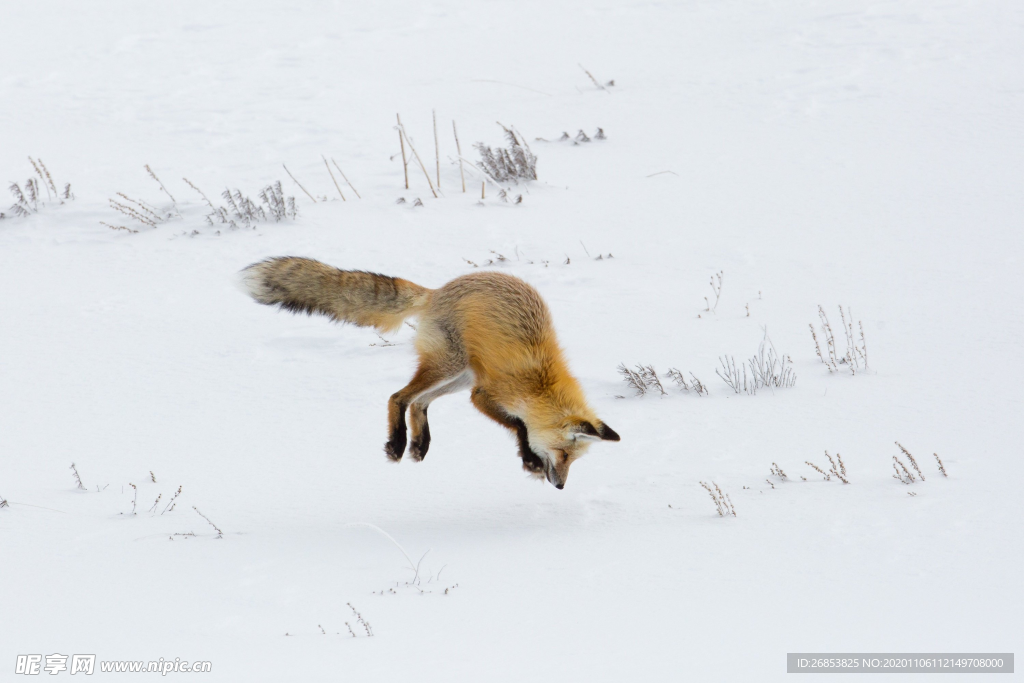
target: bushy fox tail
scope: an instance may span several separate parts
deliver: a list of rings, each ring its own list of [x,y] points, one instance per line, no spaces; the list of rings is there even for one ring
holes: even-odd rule
[[[368,272],[341,270],[311,259],[295,257],[276,257],[252,264],[241,272],[241,282],[247,293],[258,302],[267,305],[278,305],[283,309],[298,313],[319,313],[338,321],[373,327],[382,332],[392,332],[400,328],[405,319],[416,314],[426,306],[431,290],[403,279]]]

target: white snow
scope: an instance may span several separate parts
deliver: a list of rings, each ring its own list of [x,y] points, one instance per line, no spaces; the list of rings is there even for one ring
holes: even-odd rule
[[[77,198],[0,222],[0,497],[0,678],[13,677],[16,654],[96,653],[98,660],[211,660],[207,681],[611,681],[784,679],[786,652],[1011,652],[1020,647],[1022,296],[1024,5],[1012,2],[565,2],[91,2],[8,2],[0,11],[0,174],[22,184],[37,156]],[[408,327],[385,344],[371,331],[258,307],[232,284],[244,265],[286,253],[402,277],[433,288],[480,265],[526,278],[547,298],[573,369],[621,443],[594,444],[560,491],[523,473],[513,439],[456,393],[431,406],[431,448],[424,462],[389,463],[384,455],[386,399],[409,379],[415,361]],[[464,158],[477,158],[471,143],[504,144],[496,120],[522,131],[538,157],[538,181],[512,188],[523,204],[505,204],[471,172],[463,195],[450,126],[456,120]],[[181,178],[187,177],[218,205],[225,187],[252,196],[277,179],[298,204],[299,218],[235,231],[205,222],[206,204]],[[737,397],[715,375],[719,355],[750,357],[764,334],[796,364],[796,387]],[[824,304],[839,338],[840,302],[865,326],[870,372],[830,374],[816,358],[808,327]],[[711,394],[631,397],[615,370],[620,362],[693,371]],[[414,160],[404,189],[395,113],[433,174],[432,109],[437,111],[443,197],[435,200]],[[181,216],[149,228],[110,209],[118,191],[168,212],[174,209],[143,167],[148,163],[174,196]],[[914,454],[927,480],[904,486],[891,477],[897,440]],[[320,155],[335,159],[363,197],[340,201]],[[851,484],[823,480],[804,461],[827,467],[824,451],[842,454]],[[732,499],[738,516],[721,519],[700,481],[715,481]],[[725,283],[716,313],[704,312],[709,278],[721,269]],[[573,146],[556,138],[602,127],[609,139]],[[420,567],[418,588],[401,550],[371,524],[390,535]],[[282,163],[318,198],[315,204],[285,174]],[[579,66],[615,85],[599,91]],[[786,483],[768,475],[774,462],[790,475]],[[373,626],[368,638],[347,603]],[[75,490],[72,461],[88,491]],[[175,509],[159,515],[180,485]]]

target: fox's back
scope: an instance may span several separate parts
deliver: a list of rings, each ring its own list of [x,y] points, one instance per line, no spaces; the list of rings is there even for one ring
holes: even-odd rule
[[[420,323],[443,335],[445,344],[462,347],[472,365],[484,364],[489,371],[513,371],[525,365],[533,365],[546,357],[558,354],[550,312],[538,292],[525,281],[507,274],[496,272],[480,272],[458,277],[434,292]]]

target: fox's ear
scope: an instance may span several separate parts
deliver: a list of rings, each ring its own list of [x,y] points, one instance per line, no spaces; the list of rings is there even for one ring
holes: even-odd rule
[[[601,438],[599,432],[591,422],[585,420],[578,423],[573,430],[577,437],[591,438],[596,440]]]
[[[620,437],[617,432],[601,421],[598,431],[598,435],[602,440],[615,441],[620,441]]]
[[[599,427],[595,427],[594,424],[588,421],[580,421],[573,430],[579,437],[600,440],[619,441],[620,437],[615,431],[602,422],[598,422]]]

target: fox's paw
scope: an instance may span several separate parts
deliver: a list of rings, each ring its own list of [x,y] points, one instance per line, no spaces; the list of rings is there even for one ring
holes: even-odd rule
[[[389,459],[396,462],[400,461],[405,450],[406,444],[406,437],[404,433],[399,434],[394,434],[386,443],[384,447],[385,453]]]
[[[419,461],[423,460],[429,448],[430,442],[430,436],[429,427],[424,426],[423,430],[418,434],[414,436],[409,447],[409,454],[414,460]]]

